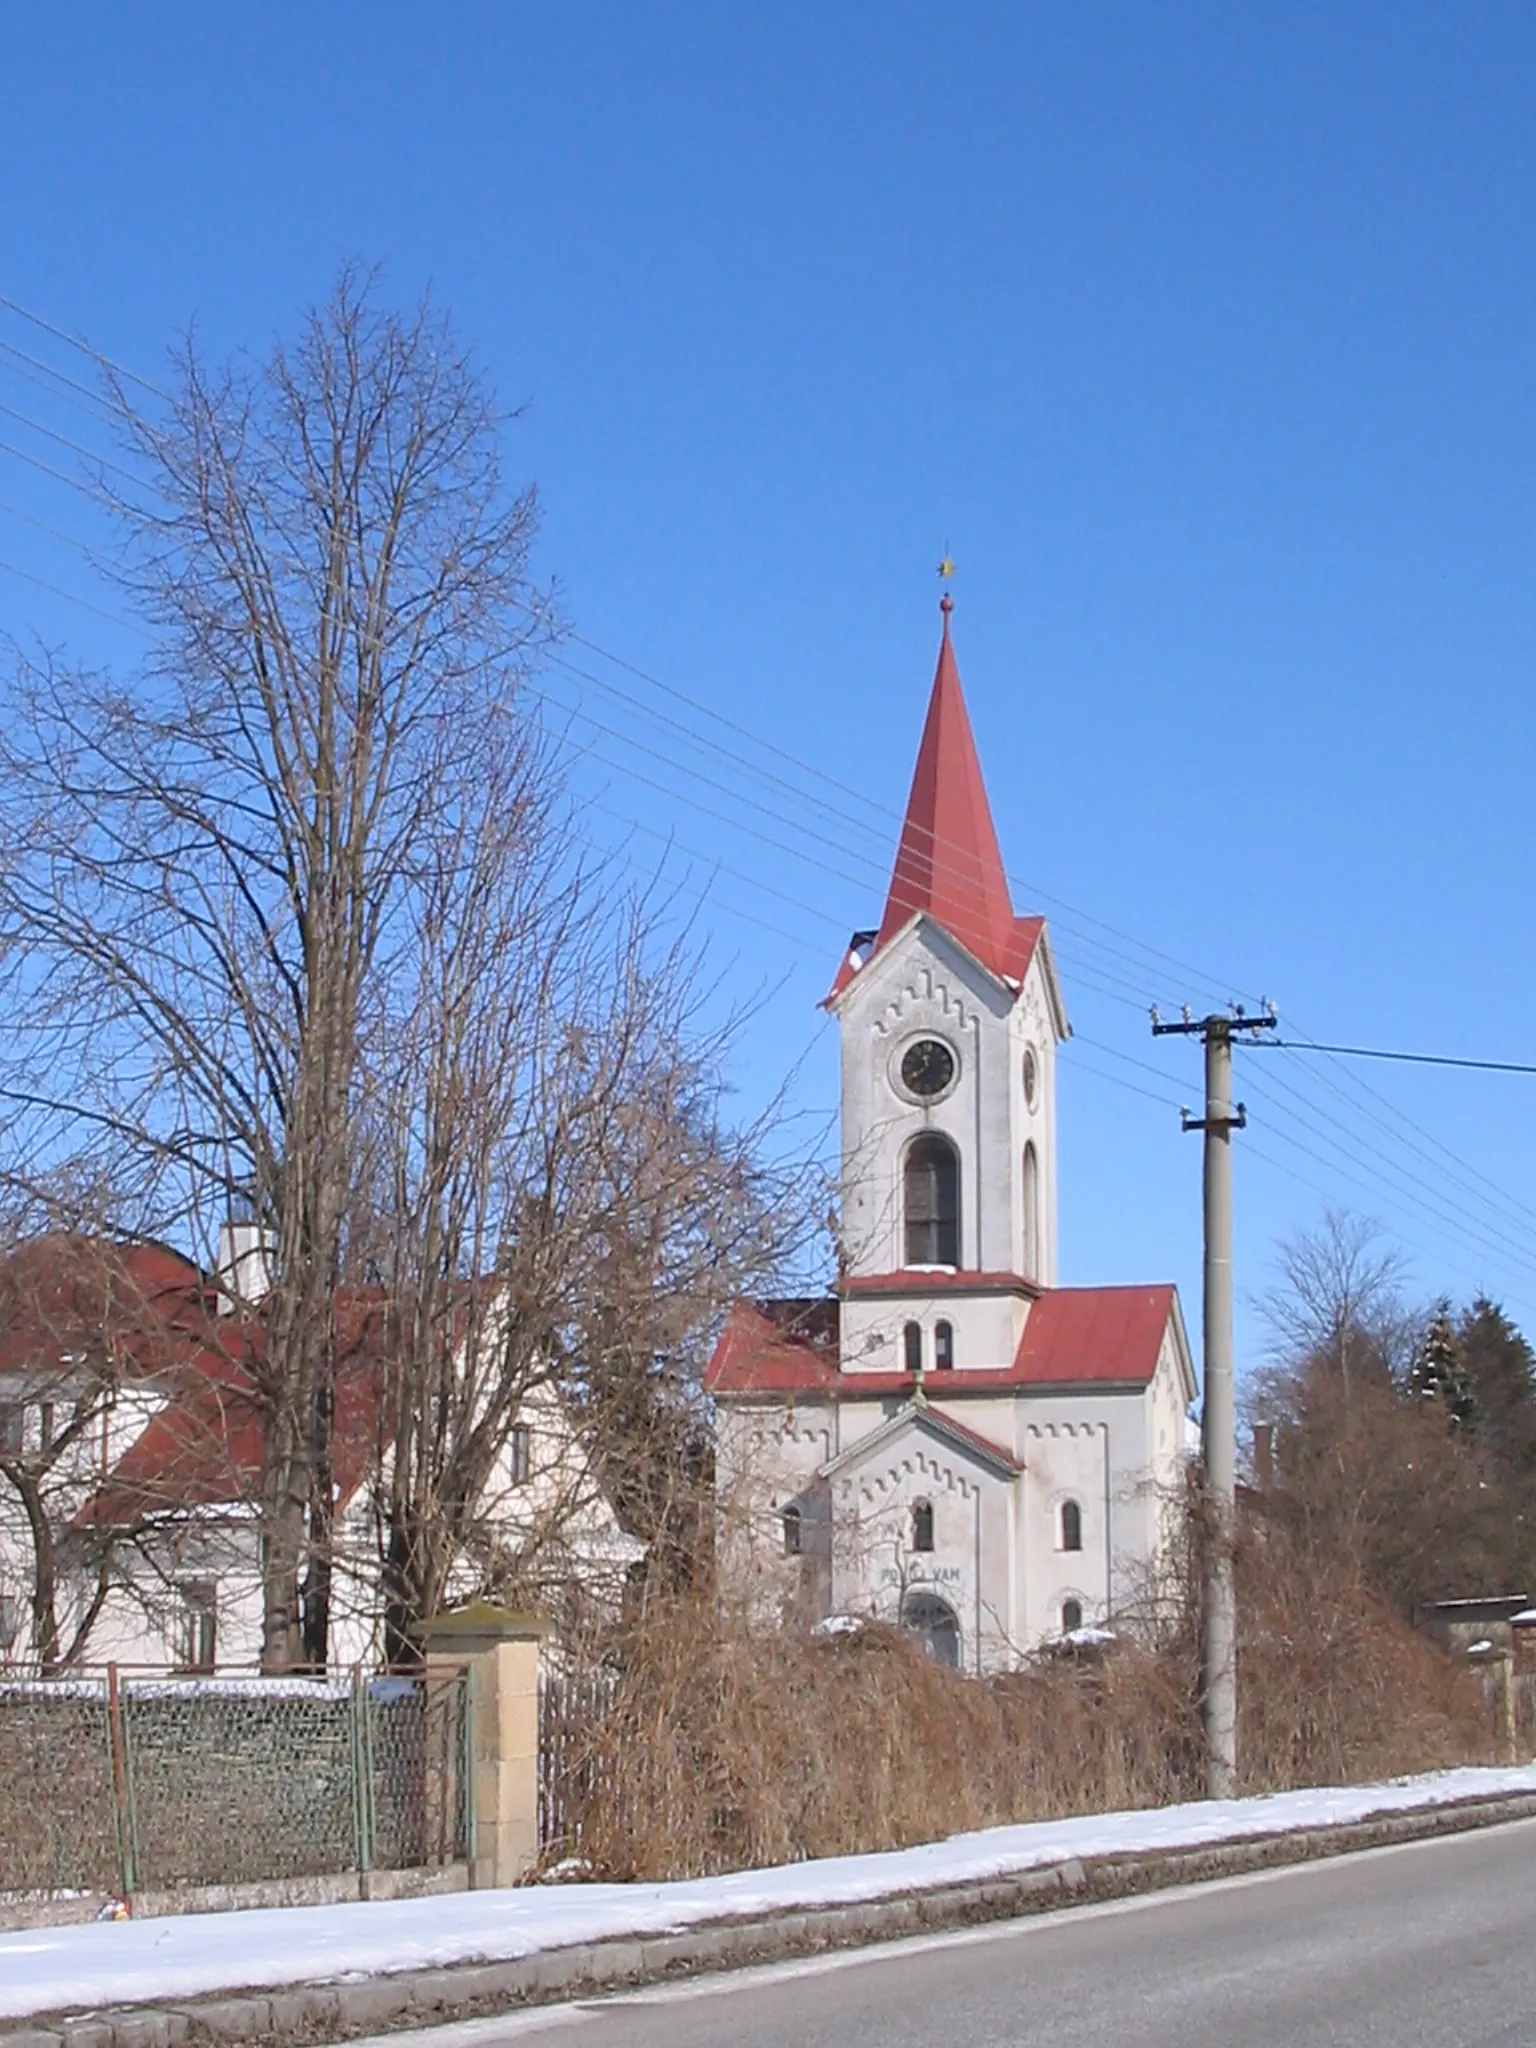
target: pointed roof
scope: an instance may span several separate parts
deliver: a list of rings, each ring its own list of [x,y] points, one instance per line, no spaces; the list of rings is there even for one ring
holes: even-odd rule
[[[918,911],[926,911],[978,958],[989,963],[1007,951],[1014,922],[1009,888],[962,688],[950,630],[952,599],[942,600],[943,630],[936,673],[887,901],[876,945],[887,943]]]
[[[862,955],[845,955],[828,1001],[834,1001],[866,961],[892,941],[918,914],[928,915],[998,978],[1020,984],[1045,927],[1042,917],[1016,918],[961,683],[949,625],[954,604],[947,593],[942,600],[943,628],[936,672],[884,913],[872,946]]]

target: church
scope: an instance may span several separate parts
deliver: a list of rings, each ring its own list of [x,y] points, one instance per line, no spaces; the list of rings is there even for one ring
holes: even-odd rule
[[[887,900],[877,929],[855,932],[825,1001],[841,1032],[841,1180],[839,1280],[828,1298],[737,1302],[710,1362],[705,1385],[716,1406],[722,1553],[752,1572],[762,1596],[831,1629],[874,1616],[918,1630],[938,1659],[976,1673],[1004,1669],[1044,1642],[1102,1626],[1144,1601],[1166,1564],[1195,1372],[1174,1286],[1057,1286],[1057,1050],[1070,1031],[1045,919],[1015,914],[960,681],[946,593],[938,664]]]

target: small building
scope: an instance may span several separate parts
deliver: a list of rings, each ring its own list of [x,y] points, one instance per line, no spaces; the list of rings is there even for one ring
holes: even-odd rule
[[[1536,1624],[1536,1613],[1525,1593],[1449,1599],[1421,1604],[1416,1618],[1422,1631],[1454,1654],[1468,1655],[1513,1654],[1518,1637],[1528,1640],[1532,1624]]]

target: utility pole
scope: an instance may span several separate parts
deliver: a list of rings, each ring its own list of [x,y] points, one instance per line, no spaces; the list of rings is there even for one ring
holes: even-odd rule
[[[1262,1013],[1250,1016],[1241,1008],[1196,1019],[1186,1007],[1181,1021],[1167,1023],[1152,1009],[1153,1035],[1200,1036],[1205,1048],[1205,1114],[1201,1119],[1181,1111],[1183,1129],[1204,1132],[1203,1404],[1202,1437],[1206,1515],[1202,1629],[1202,1707],[1207,1747],[1207,1794],[1215,1800],[1234,1796],[1237,1764],[1236,1608],[1233,1551],[1236,1465],[1231,1132],[1246,1125],[1245,1104],[1232,1105],[1232,1045],[1236,1034],[1276,1028],[1274,1006],[1266,1004]]]

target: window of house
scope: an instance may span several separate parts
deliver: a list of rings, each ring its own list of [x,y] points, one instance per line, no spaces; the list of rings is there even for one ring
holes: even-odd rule
[[[1063,1633],[1069,1633],[1082,1627],[1083,1620],[1083,1611],[1081,1602],[1074,1598],[1068,1598],[1062,1602],[1061,1616]]]
[[[905,1370],[914,1375],[922,1372],[923,1362],[922,1332],[920,1323],[914,1321],[905,1323],[903,1337]]]
[[[801,1509],[797,1506],[791,1505],[784,1509],[782,1516],[783,1546],[785,1556],[799,1556],[802,1551],[803,1530]]]
[[[1059,1525],[1061,1550],[1069,1552],[1081,1551],[1083,1546],[1082,1535],[1082,1512],[1079,1504],[1073,1500],[1067,1500],[1061,1504]]]
[[[13,1650],[20,1635],[23,1609],[21,1600],[16,1595],[0,1593],[0,1655],[8,1655]]]
[[[525,1424],[518,1424],[513,1427],[509,1443],[509,1459],[511,1484],[520,1485],[527,1483],[531,1473],[531,1428]]]
[[[935,1369],[941,1371],[952,1369],[954,1362],[953,1330],[950,1321],[942,1320],[935,1325]]]
[[[205,1580],[187,1581],[181,1587],[181,1668],[197,1672],[211,1672],[215,1669],[217,1650],[217,1594],[214,1582]]]
[[[904,1169],[905,1263],[909,1265],[959,1266],[959,1159],[954,1146],[938,1133],[928,1132],[918,1137],[908,1150]]]
[[[20,1453],[24,1447],[24,1409],[20,1403],[8,1402],[0,1405],[0,1453]]]
[[[915,1552],[932,1552],[934,1548],[934,1515],[931,1503],[919,1502],[914,1507],[912,1513],[912,1547]]]

